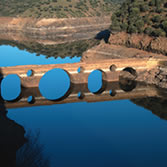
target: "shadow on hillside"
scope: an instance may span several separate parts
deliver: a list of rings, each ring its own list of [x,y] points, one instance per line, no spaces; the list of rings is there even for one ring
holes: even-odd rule
[[[106,44],[107,43],[109,42],[110,34],[111,32],[107,29],[105,30],[104,30],[98,33],[95,37],[95,39],[102,40],[104,40]]]

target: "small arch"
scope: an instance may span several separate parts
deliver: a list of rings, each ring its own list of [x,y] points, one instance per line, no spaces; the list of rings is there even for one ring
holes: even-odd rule
[[[78,93],[78,97],[79,99],[83,99],[85,95],[83,94],[85,93],[79,92]]]
[[[34,96],[30,96],[27,98],[27,102],[30,104],[34,104],[35,102],[35,97]]]
[[[27,77],[30,77],[34,75],[34,71],[31,69],[27,71]]]
[[[114,90],[110,90],[109,92],[110,96],[115,96],[116,95],[116,91]]]
[[[128,72],[131,74],[136,77],[137,77],[137,73],[136,70],[131,67],[127,67],[122,70]]]
[[[115,72],[117,68],[116,65],[114,65],[114,64],[110,66],[110,71]]]
[[[81,65],[77,70],[78,73],[83,73],[84,71],[84,69]]]

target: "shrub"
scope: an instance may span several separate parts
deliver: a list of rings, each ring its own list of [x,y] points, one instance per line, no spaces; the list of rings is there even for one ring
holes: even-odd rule
[[[160,22],[161,20],[161,16],[160,15],[156,15],[152,17],[152,21],[155,22]]]
[[[153,31],[153,29],[149,27],[146,27],[144,31],[144,33],[148,34],[146,35],[151,35]]]
[[[162,27],[165,32],[167,32],[167,21],[163,21],[162,23]]]
[[[128,33],[132,34],[133,33],[137,33],[137,28],[133,25],[129,25],[128,29]]]
[[[156,37],[162,36],[166,36],[166,33],[161,29],[156,29],[154,30],[153,30],[151,35],[155,36]]]

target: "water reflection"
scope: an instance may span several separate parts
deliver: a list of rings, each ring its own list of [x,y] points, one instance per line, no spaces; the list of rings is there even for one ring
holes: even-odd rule
[[[20,148],[17,152],[16,157],[16,167],[50,167],[50,164],[49,157],[44,157],[43,154],[44,147],[41,143],[40,145],[40,132],[38,131],[34,134],[30,131],[28,131],[26,137],[27,141],[24,145],[24,146]]]
[[[12,120],[10,120],[7,116],[6,117],[7,113],[6,107],[2,99],[2,97],[0,93],[0,166],[7,167],[15,167],[16,165],[16,153],[19,148],[21,148],[26,141],[25,137],[24,136],[25,133],[24,128]],[[0,82],[1,83],[3,75],[0,71],[0,77],[1,75]],[[1,92],[1,89],[0,91]]]
[[[24,88],[22,87],[21,93],[18,101],[13,103],[6,101],[4,101],[6,107],[11,108],[34,106],[46,105],[57,104],[69,103],[84,102],[82,101],[91,102],[108,101],[126,99],[135,99],[152,97],[165,98],[167,97],[167,94],[163,93],[164,91],[165,90],[159,89],[155,86],[151,85],[148,85],[144,83],[130,81],[125,80],[125,81],[121,80],[120,82],[108,82],[102,92],[98,94],[94,93],[91,93],[87,84],[72,84],[72,85],[68,91],[68,96],[64,96],[60,100],[60,98],[55,101],[52,100],[54,99],[48,99],[43,96],[42,95],[38,87],[30,88]],[[58,88],[57,87],[58,91],[54,91],[57,89],[54,84],[52,89],[50,86],[50,98],[53,95],[59,97],[61,93],[65,92],[63,91],[65,87],[60,88]],[[49,90],[48,93],[47,91],[49,88],[45,84],[46,91],[49,95]],[[61,87],[63,83],[59,83],[59,86]]]
[[[70,86],[66,87],[62,85],[62,82],[59,83],[59,87],[56,88],[54,82],[52,88],[51,86],[47,87],[45,93],[48,93],[49,96],[57,96],[57,101],[52,101],[56,99],[53,99],[45,98],[41,93],[38,87],[30,88],[24,88],[22,87],[20,96],[19,97],[15,102],[11,102],[5,101],[1,99],[1,103],[5,105],[8,108],[27,107],[32,106],[49,105],[54,104],[73,103],[86,101],[87,102],[94,102],[107,101],[127,99],[133,99],[132,102],[139,105],[144,107],[150,110],[155,114],[162,118],[167,119],[166,107],[167,107],[166,103],[167,101],[167,90],[165,89],[160,89],[153,85],[148,85],[144,83],[136,82],[132,81],[128,79],[122,79],[118,82],[112,82],[106,83],[106,87],[105,88],[102,92],[98,94],[89,92],[91,91],[87,84],[74,84],[70,87],[70,91],[68,91],[68,96],[64,96],[64,98],[60,98],[61,93],[64,92],[64,89],[68,90]],[[46,84],[45,82],[42,84]],[[50,94],[49,92],[48,90],[50,90]]]
[[[27,133],[26,138],[25,135],[25,131],[23,127],[7,117],[8,112],[5,105],[3,100],[2,97],[4,98],[3,93],[3,89],[0,89],[0,166],[7,167],[48,167],[50,166],[49,161],[49,159],[44,157],[43,154],[43,148],[39,141],[39,133],[34,134],[33,135],[31,131]],[[13,98],[10,93],[14,91],[10,90],[10,86],[12,82],[13,81],[9,79],[13,79],[13,75],[5,80],[2,80],[3,76],[1,72],[0,73],[0,77],[1,75],[0,82],[1,88],[7,86],[5,89],[8,89],[9,96],[5,96],[5,100],[6,98],[9,100],[13,100]],[[13,90],[17,92],[18,92],[17,87],[16,90]],[[7,81],[8,80],[11,82],[6,83]]]
[[[0,166],[7,167],[48,167],[50,166],[49,159],[43,156],[43,146],[40,144],[39,139],[39,133],[34,134],[34,135],[30,132],[27,133],[26,138],[25,135],[25,131],[23,127],[15,122],[15,121],[11,120],[6,116],[7,112],[8,111],[4,110],[4,106],[0,105],[0,137]]]
[[[77,160],[72,156],[76,155],[74,150],[78,150],[81,149],[82,151],[76,154],[85,158],[85,154],[81,152],[85,152],[90,156],[88,153],[92,151],[92,153],[95,157],[92,161],[97,163],[96,157],[102,156],[102,161],[107,157],[108,159],[108,163],[116,165],[118,162],[114,161],[115,158],[123,159],[123,163],[130,164],[130,163],[124,160],[124,155],[118,155],[117,150],[115,153],[114,147],[110,146],[113,158],[111,162],[109,161],[111,158],[107,151],[108,151],[108,144],[109,142],[112,146],[112,142],[115,144],[113,139],[114,137],[113,133],[115,132],[116,136],[116,141],[120,141],[119,145],[120,144],[128,139],[121,139],[120,134],[119,127],[112,127],[114,120],[111,121],[111,118],[106,118],[103,114],[105,121],[108,120],[112,123],[109,127],[108,121],[104,130],[102,124],[105,124],[105,122],[101,122],[101,118],[97,121],[95,117],[97,117],[95,110],[91,116],[86,114],[85,116],[86,122],[91,122],[86,127],[85,133],[83,132],[85,127],[79,126],[78,133],[75,133],[75,128],[77,128],[73,122],[73,115],[72,118],[72,122],[66,124],[69,120],[70,114],[66,113],[61,118],[61,114],[57,117],[49,117],[49,121],[44,124],[43,119],[41,121],[44,127],[44,131],[50,131],[51,135],[48,137],[46,134],[46,138],[52,138],[52,144],[54,148],[57,155],[53,158],[58,157],[55,161],[63,164],[64,160],[67,159],[66,163],[75,164],[72,166],[78,166],[79,162],[78,161],[83,160],[80,156]],[[161,90],[153,86],[142,83],[137,83],[132,86],[134,88],[127,92],[121,88],[119,82],[113,82],[111,83],[107,83],[106,88],[101,94],[95,94],[91,93],[88,89],[87,84],[82,84],[74,85],[70,96],[67,98],[58,102],[49,101],[42,97],[40,93],[38,88],[32,88],[28,89],[22,88],[22,99],[16,103],[12,103],[6,102],[4,103],[7,108],[32,106],[39,105],[46,105],[60,103],[64,103],[79,102],[83,101],[92,102],[105,101],[125,99],[137,98],[156,97],[166,98],[166,94],[161,92],[165,90]],[[43,148],[40,143],[38,134],[33,135],[28,133],[27,141],[19,150],[15,152],[15,160],[16,164],[20,167],[24,166],[31,167],[48,167],[54,164],[50,164],[48,158],[43,156]],[[95,138],[85,138],[86,135],[88,135],[87,129],[93,128],[94,126],[98,126],[95,132]],[[92,139],[97,139],[97,132],[101,136],[106,135],[104,139],[112,139],[113,141],[111,142],[107,140],[106,146],[99,138],[99,142]],[[35,103],[29,104],[26,99],[31,96],[35,99]],[[38,113],[35,123],[39,121],[42,113]],[[48,128],[49,122],[51,120],[56,123],[50,127],[51,129]],[[87,164],[84,166],[89,166],[90,159],[82,162],[83,164]],[[90,124],[93,125],[92,118],[94,118],[98,123],[91,127]],[[131,82],[126,82],[126,81],[120,84],[125,84],[123,87],[127,87],[126,84],[130,85]],[[111,111],[111,108],[107,108],[108,112],[118,112],[114,109]],[[100,149],[99,150],[99,156],[97,153],[93,152],[94,150],[98,151],[96,148]],[[119,122],[120,126],[123,124],[117,120],[117,116],[115,122]],[[104,156],[101,155],[101,149],[104,151]],[[47,111],[45,117],[51,113]],[[122,152],[122,147],[126,147],[122,144],[120,149]],[[124,113],[129,112],[122,108]],[[24,113],[24,107],[20,113]],[[125,130],[129,129],[131,125],[129,125]],[[94,144],[91,148],[91,140]],[[81,143],[85,144],[83,149]],[[130,154],[135,150],[127,152]],[[31,119],[33,119],[32,116],[29,120],[29,125]],[[77,125],[81,123],[77,120]],[[132,115],[125,114],[129,117]],[[118,114],[118,118],[122,116]],[[87,151],[84,147],[88,147]],[[37,109],[34,109],[34,114]],[[57,133],[54,134],[52,133],[56,131]],[[120,166],[124,165],[121,162]],[[40,110],[43,110],[41,108],[37,108]],[[65,116],[67,119],[63,120]],[[124,132],[125,136],[128,134]],[[84,139],[81,140],[79,136]],[[32,110],[29,107],[28,110]],[[69,125],[72,128],[68,128]],[[129,133],[133,134],[133,131]],[[76,141],[73,144],[72,141]],[[46,145],[50,145],[47,142]],[[69,107],[67,110],[70,111]],[[101,127],[103,130],[100,131]],[[82,133],[78,135],[79,132]],[[79,140],[76,142],[77,138]],[[59,123],[62,122],[62,125]],[[108,131],[105,129],[108,128]],[[99,113],[103,113],[102,111]],[[135,127],[134,131],[136,131]],[[103,143],[103,145],[99,144]],[[62,126],[55,126],[60,125]],[[119,105],[119,103],[116,104]],[[131,136],[134,137],[134,135]],[[87,142],[84,141],[87,140]]]
[[[19,125],[15,122],[9,119],[6,115],[7,111],[3,108],[5,107],[1,105],[0,110],[0,147],[0,166],[7,167],[15,167],[16,165],[16,153],[23,145],[26,141],[25,137],[24,136],[25,132],[23,127]]]
[[[133,99],[131,101],[139,106],[145,107],[144,108],[149,110],[154,114],[161,118],[162,119],[163,119],[167,120],[167,100],[167,96],[164,97],[166,97],[165,99],[163,98],[153,97],[147,98],[149,97],[145,98]]]
[[[9,45],[13,47],[17,47],[20,50],[24,50],[29,52],[30,53],[34,53],[37,55],[35,56],[45,55],[45,58],[49,58],[51,57],[55,58],[59,57],[63,58],[68,57],[72,58],[72,57],[76,56],[80,57],[84,51],[91,48],[96,45],[99,44],[99,41],[95,39],[82,40],[72,41],[65,41],[65,43],[59,43],[52,41],[48,42],[47,40],[42,42],[40,39],[34,40],[30,39],[22,38],[18,40],[13,39],[5,40],[1,39],[1,35],[0,37],[0,45]]]

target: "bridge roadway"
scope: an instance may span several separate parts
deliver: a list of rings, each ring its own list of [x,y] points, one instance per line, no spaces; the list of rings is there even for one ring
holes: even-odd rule
[[[101,94],[94,94],[88,91],[87,84],[78,84],[73,87],[69,95],[69,96],[57,101],[51,101],[44,98],[41,94],[38,88],[39,87],[29,88],[22,88],[22,91],[19,98],[18,97],[17,101],[11,102],[6,102],[8,101],[3,102],[6,108],[17,108],[26,107],[37,106],[46,105],[61,104],[66,103],[87,102],[95,102],[108,101],[117,100],[130,99],[134,99],[148,97],[158,97],[165,98],[167,97],[167,93],[163,90],[157,89],[155,86],[151,85],[147,85],[143,83],[138,83],[134,81],[131,81],[126,84],[123,84],[119,82],[111,82],[107,83],[106,87]],[[27,102],[29,96],[33,96],[33,100],[29,103]],[[82,92],[82,96],[78,97],[78,92]],[[110,92],[112,89],[112,93]]]
[[[129,67],[135,70],[137,75],[138,74],[143,71],[148,70],[149,70],[158,66],[163,63],[167,62],[163,59],[138,59],[133,58],[129,59],[115,59],[99,61],[89,62],[70,63],[66,64],[41,65],[27,65],[21,66],[5,67],[1,67],[0,70],[1,75],[2,73],[2,78],[10,74],[16,74],[20,77],[21,81],[21,86],[26,88],[31,87],[38,87],[40,79],[46,72],[55,68],[60,68],[66,71],[68,74],[70,78],[72,84],[79,84],[88,83],[88,77],[91,72],[98,69],[102,71],[103,77],[103,81],[109,82],[118,81],[119,81],[119,76],[121,71]],[[28,70],[32,70],[32,75],[28,77],[27,72]],[[79,73],[78,70],[79,67],[81,70]]]

